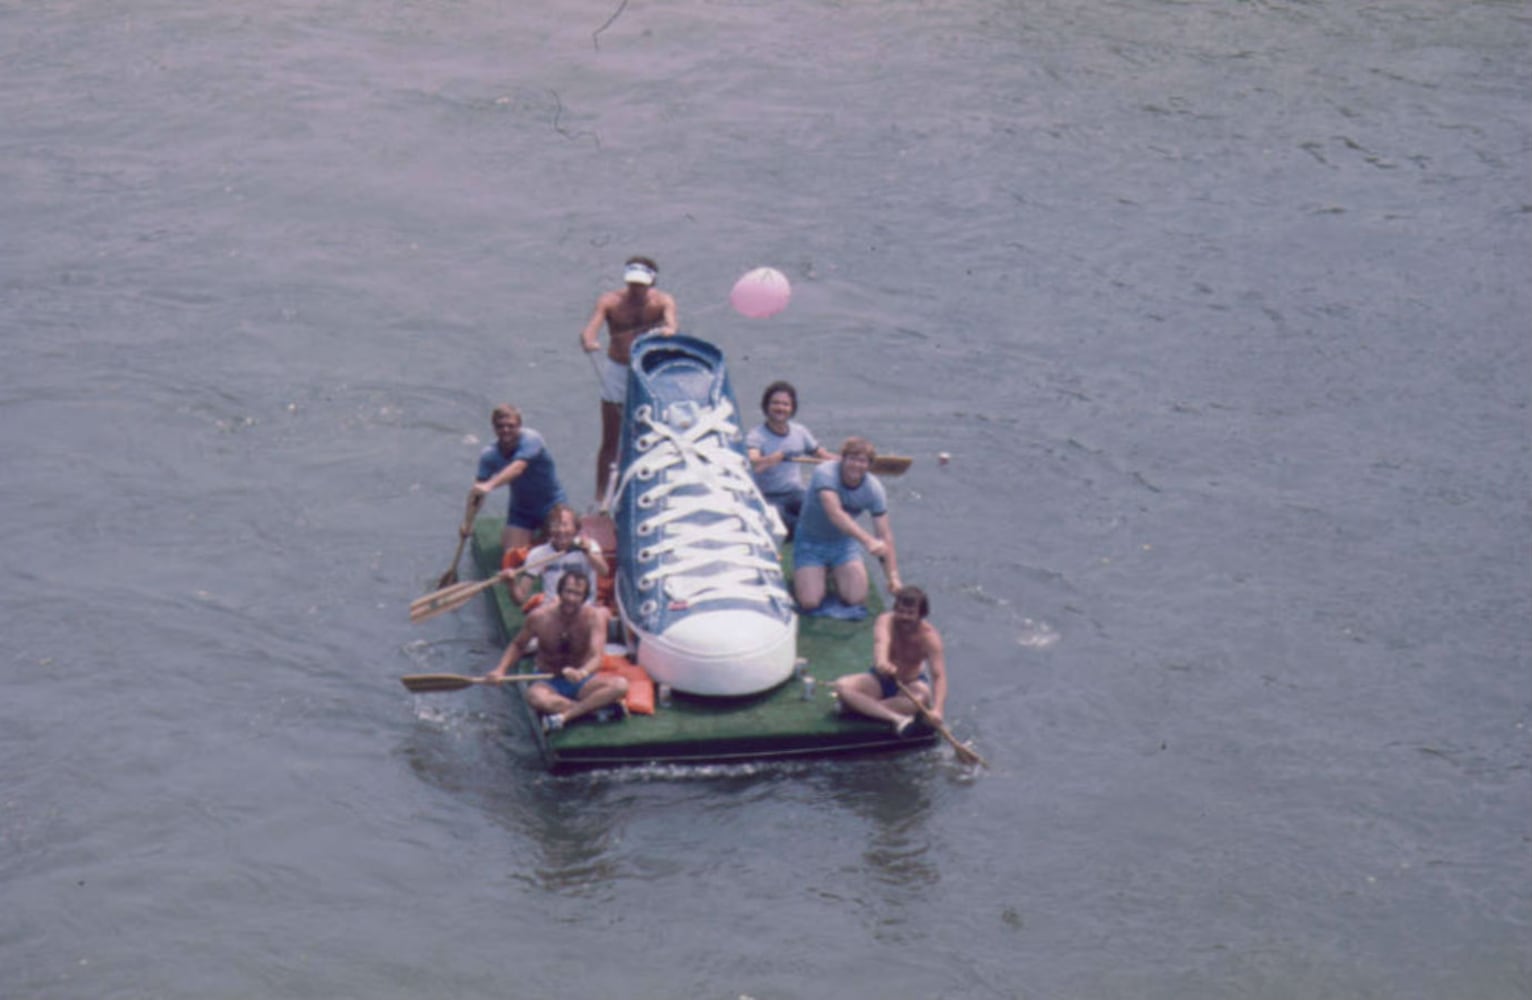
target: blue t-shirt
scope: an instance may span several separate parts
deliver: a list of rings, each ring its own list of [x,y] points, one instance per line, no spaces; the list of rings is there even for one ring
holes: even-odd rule
[[[887,514],[885,491],[881,483],[869,473],[854,490],[845,486],[841,478],[841,464],[839,459],[820,464],[811,476],[801,515],[796,528],[796,538],[812,542],[835,542],[845,536],[830,520],[824,509],[822,491],[834,490],[844,511],[854,519],[864,511],[875,517]]]
[[[498,443],[490,445],[481,452],[475,481],[485,482],[517,460],[528,463],[523,472],[511,482],[508,514],[521,513],[524,520],[530,519],[539,525],[554,505],[568,500],[557,476],[555,463],[540,434],[530,428],[522,428],[516,450],[508,457],[501,452]]]
[[[811,455],[819,449],[819,443],[804,425],[789,421],[788,434],[778,436],[764,422],[748,432],[745,438],[747,449],[757,449],[764,457],[780,452],[787,456],[785,461],[753,475],[762,494],[796,493],[803,488],[798,468],[790,460],[795,457]]]

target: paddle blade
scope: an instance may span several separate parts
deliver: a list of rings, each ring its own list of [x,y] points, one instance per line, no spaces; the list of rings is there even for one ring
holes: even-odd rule
[[[423,674],[421,675],[408,675],[401,678],[403,685],[410,691],[414,693],[439,692],[460,690],[482,682],[477,678],[452,674]]]
[[[483,580],[452,585],[416,599],[410,606],[410,619],[412,623],[418,623],[448,612],[457,610],[473,600],[481,592],[491,587],[498,581],[499,577],[495,576]]]
[[[959,760],[965,764],[972,765],[976,764],[983,767],[988,767],[987,761],[979,754],[965,743],[953,739],[949,740]]]
[[[438,582],[438,590],[450,586],[458,582],[458,567],[466,545],[468,534],[472,527],[473,521],[473,513],[471,510],[464,523],[452,560],[451,567],[440,578]]]
[[[409,620],[416,625],[420,623],[451,611],[455,611],[473,600],[473,594],[458,593],[451,596],[418,605],[412,605],[409,609]]]
[[[966,764],[978,764],[988,768],[987,761],[968,745],[958,740],[946,725],[938,720],[910,688],[902,682],[898,682],[899,689],[914,706],[922,720],[928,725],[934,728],[953,749],[960,761]]]

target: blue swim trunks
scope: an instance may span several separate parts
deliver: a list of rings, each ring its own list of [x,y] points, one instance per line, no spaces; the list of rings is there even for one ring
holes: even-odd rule
[[[820,541],[808,539],[800,534],[793,541],[793,564],[795,569],[810,567],[828,567],[833,568],[853,562],[860,558],[860,548],[855,539],[848,535],[842,535],[831,540]]]
[[[579,693],[585,684],[589,682],[592,678],[585,678],[577,684],[569,681],[561,675],[550,680],[541,682],[546,684],[563,697],[573,701],[579,701]]]
[[[869,668],[868,673],[880,682],[882,700],[901,694],[896,680],[879,672],[874,668]],[[929,686],[931,682],[928,675],[924,671],[918,675],[917,680],[925,683]]]

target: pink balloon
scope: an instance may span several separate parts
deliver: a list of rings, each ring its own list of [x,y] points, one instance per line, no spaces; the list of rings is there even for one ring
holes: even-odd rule
[[[786,277],[778,270],[768,267],[760,267],[746,273],[734,285],[730,295],[730,301],[735,310],[748,318],[764,318],[777,314],[787,307],[791,294],[791,287]]]

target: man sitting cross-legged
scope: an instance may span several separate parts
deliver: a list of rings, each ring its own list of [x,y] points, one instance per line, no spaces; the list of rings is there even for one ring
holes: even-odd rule
[[[888,722],[901,737],[923,729],[916,723],[918,709],[899,687],[902,683],[929,710],[933,722],[940,725],[947,693],[947,678],[942,639],[937,629],[927,620],[930,601],[919,587],[907,586],[896,590],[892,610],[883,612],[874,622],[874,663],[869,670],[839,677],[833,687],[843,706],[862,715]]]
[[[490,681],[506,677],[512,665],[520,661],[536,639],[535,660],[538,672],[555,674],[553,680],[532,682],[527,691],[527,701],[543,718],[544,731],[556,731],[579,717],[619,702],[628,691],[628,681],[620,675],[598,673],[604,645],[606,615],[600,608],[586,603],[588,578],[580,571],[568,571],[557,582],[557,601],[543,603],[525,619],[522,627],[509,644],[498,665],[484,678]]]

